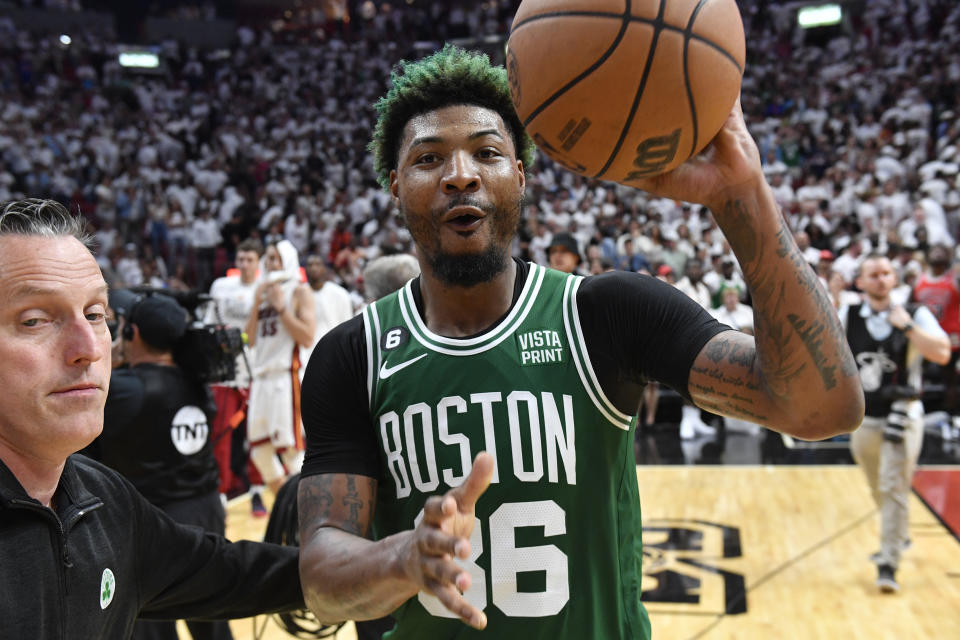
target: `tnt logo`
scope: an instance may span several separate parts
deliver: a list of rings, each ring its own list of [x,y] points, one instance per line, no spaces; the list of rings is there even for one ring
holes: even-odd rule
[[[681,131],[677,128],[671,135],[648,138],[637,146],[635,158],[633,164],[639,169],[630,173],[623,179],[626,181],[638,179],[658,174],[675,158],[678,147]]]
[[[721,568],[716,565],[730,559],[742,557],[740,534],[737,528],[704,521],[676,519],[660,519],[647,522],[643,526],[644,574],[645,589],[640,597],[651,613],[739,614],[747,612],[744,576]]]
[[[174,417],[171,427],[171,439],[177,451],[183,455],[193,455],[200,451],[208,440],[209,428],[206,416],[197,406],[188,405],[181,408]]]

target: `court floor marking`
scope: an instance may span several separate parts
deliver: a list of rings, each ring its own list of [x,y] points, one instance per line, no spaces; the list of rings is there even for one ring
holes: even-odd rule
[[[770,580],[776,577],[787,569],[846,534],[852,531],[877,514],[877,510],[873,509],[824,538],[811,545],[811,546],[785,561],[762,576],[753,584],[745,588],[741,593],[736,596],[735,601],[745,599],[747,595],[757,590]],[[715,619],[708,625],[691,637],[689,640],[696,640],[703,637],[721,623],[728,613],[715,614]]]

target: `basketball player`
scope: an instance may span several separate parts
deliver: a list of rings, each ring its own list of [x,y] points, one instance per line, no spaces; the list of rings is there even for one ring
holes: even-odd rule
[[[256,289],[253,307],[245,328],[253,352],[254,372],[250,395],[248,419],[248,436],[251,448],[251,458],[270,490],[275,494],[281,488],[286,477],[300,471],[304,446],[300,416],[300,349],[312,344],[315,330],[314,303],[311,289],[300,281],[297,249],[288,241],[282,240],[267,246],[261,265],[261,282]]]
[[[130,638],[136,619],[224,619],[292,609],[301,605],[296,548],[242,541],[235,543],[195,527],[178,524],[150,503],[119,473],[76,453],[100,434],[111,373],[109,332],[106,323],[107,287],[89,246],[82,222],[53,200],[24,200],[0,205],[0,363],[0,489],[0,625],[3,637],[48,640],[68,638]]]
[[[226,326],[244,330],[252,309],[256,292],[259,262],[263,247],[257,239],[247,239],[237,245],[235,263],[238,273],[216,279],[209,290],[212,302],[207,311],[205,320],[207,324],[223,322]],[[234,428],[239,428],[245,413],[250,384],[249,364],[252,357],[245,347],[245,355],[239,355],[235,364],[236,375],[233,380],[211,385],[217,410],[212,433],[214,441],[214,452],[220,473],[219,492],[224,498],[238,483],[231,465],[231,447],[233,438],[228,434]],[[254,515],[267,515],[258,492],[254,490],[252,504]],[[253,485],[259,484],[259,478],[250,478]]]
[[[475,637],[465,624],[499,638],[650,638],[649,620],[640,602],[641,521],[633,447],[634,418],[645,381],[657,379],[710,411],[746,417],[806,439],[850,431],[861,421],[863,401],[855,366],[829,301],[792,241],[760,168],[759,154],[736,107],[708,154],[666,175],[637,183],[658,196],[708,205],[730,240],[754,289],[757,338],[727,329],[676,288],[644,275],[616,271],[586,279],[510,258],[533,147],[513,109],[504,68],[490,66],[486,56],[448,46],[419,62],[400,65],[389,92],[377,104],[379,115],[372,145],[376,166],[415,242],[422,275],[327,334],[317,346],[305,379],[304,416],[310,447],[299,488],[302,584],[310,607],[320,620],[368,619],[392,612],[397,621],[391,639]]]
[[[314,336],[308,347],[301,350],[300,362],[303,363],[300,373],[302,379],[308,361],[313,348],[323,335],[339,324],[351,318],[354,314],[352,299],[346,289],[329,279],[327,267],[322,258],[316,254],[311,254],[306,261],[305,270],[313,302],[316,325]]]
[[[923,440],[923,407],[920,400],[923,357],[942,365],[950,360],[950,341],[930,310],[923,306],[907,309],[891,301],[891,292],[896,285],[896,274],[889,259],[881,254],[869,254],[861,264],[856,283],[864,295],[864,302],[841,308],[839,314],[858,364],[866,401],[866,412],[862,426],[851,435],[851,449],[854,458],[863,470],[881,515],[880,551],[872,557],[878,568],[877,585],[883,593],[891,593],[900,590],[896,578],[901,552],[908,543],[908,505],[913,475]]]

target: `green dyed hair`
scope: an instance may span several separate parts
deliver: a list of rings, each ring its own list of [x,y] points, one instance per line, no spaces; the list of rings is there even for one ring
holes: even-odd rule
[[[501,66],[492,65],[487,55],[465,50],[447,43],[440,51],[418,61],[400,61],[391,74],[392,88],[373,105],[379,114],[369,149],[374,155],[374,165],[378,181],[385,189],[389,189],[389,173],[398,165],[400,144],[406,124],[415,116],[450,105],[476,105],[497,112],[509,129],[517,155],[525,167],[532,166],[535,154],[535,146],[516,113],[511,98],[506,70]]]

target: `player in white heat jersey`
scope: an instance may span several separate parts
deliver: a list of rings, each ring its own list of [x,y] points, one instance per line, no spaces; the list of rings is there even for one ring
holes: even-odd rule
[[[246,331],[253,354],[253,378],[249,402],[248,429],[252,460],[270,489],[276,494],[288,475],[299,472],[303,457],[304,442],[300,416],[300,348],[312,346],[315,330],[314,306],[310,287],[301,283],[297,250],[290,242],[284,240],[268,246],[261,262],[261,277],[255,293],[254,304],[246,325]]]

